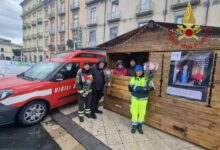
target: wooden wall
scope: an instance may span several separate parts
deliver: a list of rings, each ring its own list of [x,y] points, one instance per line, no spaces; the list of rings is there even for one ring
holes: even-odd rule
[[[156,52],[151,54],[150,61],[159,63],[160,65],[159,72],[161,72],[161,60],[163,53],[165,57],[164,62],[164,69],[163,82],[161,98],[159,89],[161,77],[159,73],[155,79],[155,84],[157,88],[151,95],[148,107],[148,116],[146,116],[146,123],[152,126],[175,135],[197,144],[198,144],[210,149],[220,149],[220,99],[219,95],[220,91],[220,84],[219,80],[220,74],[220,69],[218,66],[220,63],[220,59],[217,59],[217,64],[215,77],[214,84],[215,86],[212,93],[212,98],[211,108],[207,106],[208,102],[204,103],[190,100],[185,98],[181,98],[174,96],[169,96],[166,92],[168,84],[168,79],[169,73],[171,52],[161,53],[163,52]],[[220,57],[220,51],[216,51],[218,54]]]
[[[122,52],[126,53],[133,52],[150,52],[149,61],[158,63],[160,64],[158,73],[155,79],[156,90],[150,95],[147,111],[147,115],[144,122],[149,125],[174,135],[210,149],[220,149],[220,66],[220,41],[218,40],[205,42],[205,44],[197,48],[193,49],[193,51],[207,51],[214,50],[218,55],[215,75],[214,86],[211,99],[211,107],[207,107],[207,103],[194,101],[184,98],[173,96],[169,96],[167,93],[168,80],[170,65],[171,51],[189,51],[174,45],[168,40],[167,33],[159,29],[157,31],[149,32],[145,32],[123,47],[117,47],[106,52],[109,53],[117,53]],[[130,94],[127,87],[129,82],[130,77],[113,77],[112,82],[112,87],[109,87],[105,95],[104,106],[106,108],[117,112],[125,116],[130,117],[129,107],[130,101]],[[160,97],[160,88],[162,55],[164,55],[164,73],[163,77],[162,92]]]

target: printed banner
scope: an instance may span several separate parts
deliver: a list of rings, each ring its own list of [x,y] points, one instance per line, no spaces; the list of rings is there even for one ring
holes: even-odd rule
[[[171,61],[169,79],[167,91],[167,93],[171,95],[183,97],[194,100],[205,102],[207,98],[209,83],[211,75],[211,71],[213,62],[214,53],[212,52],[173,52],[171,55]]]

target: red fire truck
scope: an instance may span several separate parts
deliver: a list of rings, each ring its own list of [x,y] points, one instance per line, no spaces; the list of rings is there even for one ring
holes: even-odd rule
[[[36,64],[25,72],[20,74],[16,76],[5,78],[0,79],[0,125],[12,123],[17,122],[22,125],[32,125],[37,123],[41,121],[49,111],[53,109],[66,104],[77,100],[77,90],[75,84],[75,77],[77,72],[79,68],[82,68],[85,61],[89,61],[92,65],[96,63],[101,59],[106,59],[106,54],[101,51],[97,51],[91,50],[85,49],[87,50],[77,50],[73,52],[66,52],[55,55],[49,59],[40,62]]]

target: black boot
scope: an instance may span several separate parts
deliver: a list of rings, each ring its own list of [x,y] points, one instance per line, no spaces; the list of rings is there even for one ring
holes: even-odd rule
[[[84,115],[88,118],[91,118],[91,114],[86,114]]]
[[[142,123],[138,123],[138,132],[141,134],[143,134]]]
[[[92,112],[91,117],[91,118],[96,119],[97,119],[97,117],[94,112],[93,114]]]
[[[136,132],[137,126],[138,125],[132,125],[131,133],[134,134]]]
[[[84,122],[84,117],[79,117],[80,122]]]
[[[99,110],[96,110],[95,113],[102,114],[103,112]]]

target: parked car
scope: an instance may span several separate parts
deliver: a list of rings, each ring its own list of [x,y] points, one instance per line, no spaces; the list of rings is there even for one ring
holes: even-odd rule
[[[16,122],[22,125],[32,125],[40,122],[50,110],[61,106],[66,104],[77,100],[77,90],[75,84],[75,77],[77,72],[80,67],[83,67],[84,62],[88,61],[94,64],[98,62],[100,58],[101,59],[106,59],[106,54],[100,51],[78,50],[74,52],[68,52],[62,53],[55,55],[51,58],[43,61],[36,64],[26,71],[16,76],[3,78],[0,79],[0,125]]]

